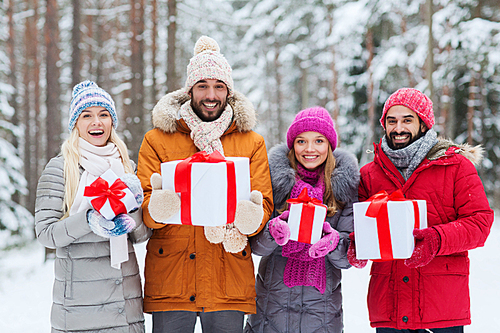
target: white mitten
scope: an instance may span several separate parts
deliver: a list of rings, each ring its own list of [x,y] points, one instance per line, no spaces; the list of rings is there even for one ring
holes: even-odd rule
[[[151,218],[157,222],[162,223],[177,213],[180,209],[180,198],[174,191],[170,190],[162,190],[162,182],[161,175],[155,172],[151,177],[151,181],[152,191],[148,207]]]
[[[221,225],[223,226],[217,226],[213,227],[207,226],[204,227],[204,233],[206,238],[210,243],[215,244],[221,243],[224,239],[226,231],[226,225]]]
[[[246,247],[247,241],[247,236],[242,234],[233,224],[229,224],[224,227],[226,227],[226,231],[224,239],[222,243],[224,248],[226,252],[233,253],[237,253],[242,251]]]
[[[263,206],[263,197],[260,191],[255,190],[251,192],[250,200],[245,200],[238,202],[236,209],[234,225],[242,234],[248,235],[253,233],[258,230],[261,224],[264,215]]]

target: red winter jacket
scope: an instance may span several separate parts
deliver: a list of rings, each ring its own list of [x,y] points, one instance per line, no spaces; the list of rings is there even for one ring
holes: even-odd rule
[[[369,319],[372,327],[389,327],[399,329],[415,329],[438,328],[467,325],[471,323],[470,316],[469,283],[469,260],[467,251],[483,245],[490,231],[494,216],[486,197],[482,183],[472,162],[478,162],[481,158],[481,150],[466,145],[458,146],[446,140],[440,140],[406,182],[402,176],[380,147],[376,144],[374,161],[361,168],[361,178],[359,190],[359,201],[364,201],[377,192],[384,190],[390,194],[400,188],[407,199],[423,199],[427,201],[428,225],[435,228],[441,236],[441,247],[436,257],[426,266],[412,270],[404,265],[404,259],[385,262],[373,262],[368,294]]]

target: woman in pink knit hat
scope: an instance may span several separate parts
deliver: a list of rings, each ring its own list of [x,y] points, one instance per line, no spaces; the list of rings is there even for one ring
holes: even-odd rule
[[[269,151],[269,160],[275,208],[272,218],[261,232],[250,239],[253,253],[263,256],[260,262],[256,285],[257,299],[257,314],[249,316],[244,332],[343,332],[341,284],[341,270],[350,267],[346,254],[349,244],[349,234],[353,229],[352,203],[356,201],[359,178],[358,164],[355,156],[341,149],[337,149],[337,136],[333,120],[325,109],[320,106],[299,111],[287,132],[287,143],[280,144]],[[313,245],[290,240],[290,228],[287,222],[290,208],[287,199],[298,197],[305,188],[309,196],[320,201],[327,206],[327,217],[323,224],[322,238]]]

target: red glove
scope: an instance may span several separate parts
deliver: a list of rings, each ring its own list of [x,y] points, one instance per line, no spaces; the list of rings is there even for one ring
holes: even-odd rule
[[[411,257],[405,260],[405,265],[411,268],[415,268],[424,266],[428,264],[436,255],[440,247],[441,240],[439,234],[435,228],[429,227],[431,228],[419,229],[414,229],[413,234],[415,238],[415,248]]]
[[[368,260],[362,259],[357,259],[356,257],[356,253],[354,236],[354,232],[351,232],[349,236],[350,242],[349,247],[347,252],[347,256],[349,263],[353,266],[357,268],[364,268],[367,264]]]

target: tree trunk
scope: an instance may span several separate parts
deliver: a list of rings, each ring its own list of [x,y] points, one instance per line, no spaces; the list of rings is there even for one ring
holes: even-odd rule
[[[130,17],[132,30],[131,47],[131,68],[132,72],[131,85],[131,102],[129,106],[129,110],[127,120],[127,128],[130,132],[129,140],[127,140],[127,146],[132,153],[131,158],[137,161],[138,153],[144,132],[143,119],[145,115],[144,108],[144,44],[143,40],[144,26],[144,0],[131,0],[131,8]]]
[[[14,110],[14,113],[11,119],[11,123],[16,127],[20,125],[20,121],[19,117],[18,108],[19,108],[17,100],[18,95],[17,68],[17,61],[15,51],[15,35],[13,15],[14,9],[14,0],[9,0],[7,10],[8,25],[8,29],[7,52],[10,62],[9,83],[13,88],[13,93],[10,95],[9,104]],[[19,150],[19,141],[17,136],[13,134],[10,141],[15,148],[17,153]],[[12,200],[17,203],[20,203],[20,192],[16,190],[16,191],[12,196]]]
[[[176,68],[176,35],[177,25],[176,21],[177,17],[177,0],[168,0],[168,17],[169,15],[168,23],[167,60],[167,90],[172,91],[180,88],[178,81],[177,73]]]
[[[338,101],[339,97],[338,90],[338,73],[336,69],[335,62],[336,55],[334,46],[331,47],[332,59],[331,67],[332,77],[332,101],[333,105],[332,110],[332,117],[335,123],[335,129],[338,135],[337,141],[337,145],[340,145],[341,140],[340,139],[340,130],[338,126],[339,109],[339,105]]]
[[[426,12],[427,16],[428,32],[428,51],[426,65],[426,75],[428,82],[428,90],[429,96],[432,101],[435,101],[433,82],[433,78],[432,77],[434,69],[433,43],[434,41],[433,36],[432,25],[433,19],[432,21],[433,11],[433,0],[426,0],[426,4],[427,10]]]
[[[280,51],[280,47],[278,43],[279,42],[275,42],[275,52],[274,63],[276,90],[276,118],[278,131],[274,139],[275,143],[280,142],[285,135],[286,131],[285,125],[283,119],[283,103],[282,84],[281,65],[279,59]]]
[[[368,140],[368,145],[375,141],[375,127],[376,123],[375,114],[374,93],[373,70],[371,65],[373,60],[374,55],[373,34],[371,30],[368,30],[366,38],[366,46],[369,53],[367,64],[368,77],[367,96],[368,111],[369,133],[367,138]]]
[[[157,51],[157,46],[158,24],[157,0],[152,0],[152,11],[151,15],[152,23],[152,42],[151,48],[152,58],[151,62],[152,70],[152,87],[151,91],[152,99],[152,104],[155,105],[157,100],[158,91],[156,85],[156,79],[157,65],[156,61]]]
[[[61,120],[60,99],[61,90],[59,82],[60,71],[57,65],[60,52],[58,46],[59,37],[58,20],[59,22],[57,0],[47,0],[47,5],[45,25],[46,62],[47,73],[46,78],[47,95],[46,98],[47,114],[46,125],[47,147],[46,156],[47,160],[55,156],[59,153],[61,144],[61,135],[62,129]]]
[[[82,54],[80,49],[80,45],[82,37],[81,28],[80,30],[81,20],[81,5],[80,0],[72,0],[73,10],[73,16],[72,39],[72,60],[71,64],[72,78],[72,88],[81,81],[80,73],[82,66]]]
[[[473,145],[473,137],[474,123],[473,125],[475,106],[475,96],[476,84],[475,73],[473,72],[471,76],[471,80],[469,85],[469,89],[467,116],[467,142],[469,145]]]
[[[36,24],[33,17],[27,17],[25,21],[24,45],[26,49],[23,70],[24,99],[23,112],[24,136],[24,175],[26,179],[28,192],[24,206],[34,215],[34,200],[36,190],[33,185],[35,181],[33,173],[36,162],[32,158],[32,145],[33,141],[32,131],[34,128],[31,121],[32,117],[31,113],[32,109],[32,91],[34,58],[33,53],[37,51],[32,49],[35,44],[34,40],[38,34],[34,33],[36,28]],[[32,0],[26,3],[28,10],[33,8]]]

